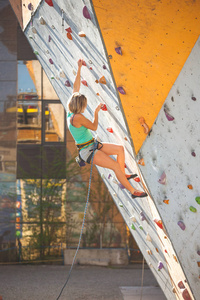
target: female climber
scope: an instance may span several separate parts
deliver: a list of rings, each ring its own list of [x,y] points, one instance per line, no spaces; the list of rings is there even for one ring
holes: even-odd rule
[[[83,95],[79,93],[80,87],[81,68],[84,64],[84,60],[80,59],[78,61],[78,69],[74,83],[73,88],[73,93],[68,103],[68,110],[67,119],[68,127],[76,143],[76,145],[79,151],[79,155],[84,162],[90,163],[92,156],[93,150],[94,148],[94,153],[93,162],[95,165],[113,170],[116,176],[119,181],[131,194],[132,198],[138,197],[142,198],[148,195],[144,192],[134,189],[128,180],[137,176],[136,174],[131,174],[129,175],[125,174],[125,158],[124,147],[120,145],[108,143],[95,143],[94,139],[90,130],[96,131],[98,126],[98,114],[103,105],[101,102],[96,108],[94,114],[94,118],[93,123],[83,115],[87,105],[87,98]],[[117,162],[109,156],[112,155],[117,155]]]

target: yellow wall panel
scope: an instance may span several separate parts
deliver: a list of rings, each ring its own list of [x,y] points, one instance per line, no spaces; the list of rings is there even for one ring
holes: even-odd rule
[[[164,1],[147,0],[134,1],[126,0],[122,1],[112,0],[93,0],[94,7],[103,37],[108,55],[112,55],[111,64],[117,86],[123,86],[127,95],[120,95],[121,100],[135,147],[137,153],[146,138],[146,135],[138,120],[142,116],[150,128],[153,124],[172,86],[179,74],[197,39],[200,33],[200,1],[188,1],[184,0]],[[121,46],[123,54],[121,56],[115,52],[115,47]]]

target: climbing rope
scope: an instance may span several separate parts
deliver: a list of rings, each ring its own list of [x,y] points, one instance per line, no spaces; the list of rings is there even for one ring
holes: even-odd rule
[[[88,206],[90,193],[91,186],[92,172],[93,166],[93,162],[95,146],[96,142],[95,142],[92,155],[91,164],[90,174],[89,183],[87,198],[85,207],[81,230],[78,244],[77,249],[75,253],[71,267],[66,281],[65,282],[61,290],[59,296],[55,299],[57,300],[59,299],[70,278],[71,274],[75,261],[77,254],[79,250],[82,237],[84,227],[85,223],[86,214]]]
[[[142,274],[141,283],[141,291],[140,300],[142,300],[143,294],[143,287],[144,273],[144,261],[145,261],[143,256],[142,270]]]

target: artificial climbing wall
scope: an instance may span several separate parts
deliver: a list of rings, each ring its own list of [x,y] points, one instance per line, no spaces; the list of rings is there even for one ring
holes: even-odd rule
[[[184,218],[187,206],[186,197],[182,197],[181,208],[171,204],[176,202],[177,191],[174,183],[168,179],[169,164],[167,155],[161,156],[163,146],[159,148],[159,140],[162,135],[162,129],[167,126],[170,118],[172,124],[181,119],[181,110],[172,114],[170,105],[165,103],[163,108],[161,108],[175,80],[178,76],[197,39],[198,23],[198,18],[193,15],[198,12],[199,6],[194,1],[188,8],[188,1],[176,1],[163,7],[161,1],[149,3],[124,1],[121,5],[117,3],[111,5],[112,1],[107,1],[103,7],[103,2],[61,0],[55,1],[47,0],[45,1],[23,2],[23,16],[27,18],[23,23],[28,25],[24,27],[24,32],[65,108],[67,108],[67,101],[71,94],[77,68],[77,60],[81,57],[85,60],[86,66],[82,68],[82,79],[81,92],[87,96],[89,105],[86,114],[87,118],[92,118],[95,107],[101,102],[105,103],[108,111],[100,111],[99,126],[97,132],[99,138],[103,141],[123,144],[126,151],[126,163],[128,172],[132,172],[138,169],[134,154],[133,141],[139,149],[146,137],[143,128],[146,133],[153,123],[159,111],[164,112],[168,122],[160,121],[159,134],[153,134],[155,124],[149,137],[138,155],[141,166],[141,182],[132,181],[133,186],[138,189],[149,189],[150,197],[141,200],[137,199],[133,201],[130,196],[117,181],[111,171],[98,168],[116,204],[141,250],[153,273],[168,299],[198,299],[199,290],[198,281],[198,244],[190,245],[192,260],[197,262],[195,272],[191,269],[194,265],[182,249],[182,256],[179,247],[173,241],[180,234],[180,241],[189,239],[191,232],[186,230],[191,224],[186,224]],[[185,30],[187,45],[185,50],[180,50],[183,43],[179,39],[180,31],[182,35]],[[108,26],[100,16],[107,13],[106,21],[112,23],[119,19],[118,26]],[[179,139],[173,135],[168,137],[177,142],[184,138],[183,126]],[[163,157],[162,165],[158,159],[157,172],[153,172],[157,157]],[[151,143],[151,137],[157,138],[154,147],[147,147],[147,142]],[[173,230],[169,230],[170,226],[171,215],[175,216]],[[179,25],[179,33],[175,38],[176,20]],[[196,148],[190,151],[198,157],[198,144]],[[113,43],[111,38],[114,34],[118,34],[118,38]],[[171,34],[178,43],[172,46]],[[174,160],[178,161],[174,151],[170,151]],[[199,169],[194,167],[191,171],[195,175]],[[129,38],[132,34],[135,38],[133,43]],[[173,69],[173,73],[166,73],[168,69]],[[172,58],[171,53],[180,52]],[[161,192],[154,187],[162,187]],[[160,46],[155,42],[161,39]],[[186,115],[187,104],[183,109]],[[198,99],[197,94],[190,97]],[[198,195],[197,187],[193,193]],[[183,171],[183,155],[181,161]],[[178,177],[179,171],[173,175]],[[165,7],[168,18],[164,13]],[[171,21],[168,25],[163,22]],[[189,83],[185,83],[190,90]],[[181,152],[181,143],[178,148]],[[139,64],[144,60],[145,64]],[[99,28],[97,17],[100,22]],[[131,27],[126,28],[129,23]],[[191,32],[195,28],[195,33]]]

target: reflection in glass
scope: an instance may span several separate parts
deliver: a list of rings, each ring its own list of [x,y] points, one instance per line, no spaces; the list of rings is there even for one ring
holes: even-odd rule
[[[18,129],[17,140],[18,143],[29,143],[36,144],[41,143],[41,101],[33,101],[29,99],[28,100],[22,101],[18,101],[17,114],[17,125]]]
[[[45,106],[45,142],[64,142],[64,109],[61,103],[46,103]]]

